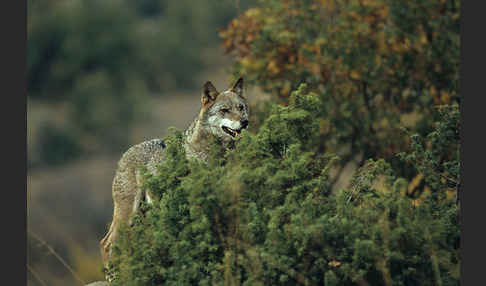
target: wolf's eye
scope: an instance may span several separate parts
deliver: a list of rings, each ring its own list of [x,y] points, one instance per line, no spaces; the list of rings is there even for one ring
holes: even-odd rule
[[[229,109],[228,108],[224,108],[220,110],[222,114],[223,113],[224,115],[224,113],[228,113],[229,111]]]

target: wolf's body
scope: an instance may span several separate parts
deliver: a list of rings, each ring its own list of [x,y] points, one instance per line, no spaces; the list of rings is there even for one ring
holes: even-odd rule
[[[198,116],[184,132],[184,149],[188,158],[206,161],[211,140],[216,137],[223,146],[228,147],[232,144],[234,138],[240,134],[241,130],[247,128],[248,122],[248,104],[242,94],[244,81],[240,78],[233,87],[219,94],[209,81],[204,86],[201,100],[202,106]],[[131,216],[137,212],[142,201],[152,204],[153,198],[142,188],[143,182],[143,175],[140,167],[144,167],[150,172],[155,173],[157,165],[164,160],[164,151],[165,145],[161,139],[153,139],[133,146],[126,151],[118,163],[118,167],[112,184],[112,195],[114,203],[114,212],[112,222],[108,232],[104,238],[100,241],[100,245],[103,262],[106,269],[111,255],[111,248],[117,237],[118,228],[122,222],[130,224]]]

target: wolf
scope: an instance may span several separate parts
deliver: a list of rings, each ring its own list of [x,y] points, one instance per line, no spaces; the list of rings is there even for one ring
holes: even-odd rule
[[[208,158],[212,142],[217,142],[225,148],[232,148],[235,138],[241,135],[242,130],[248,128],[248,122],[249,108],[247,99],[243,94],[243,78],[239,78],[232,87],[223,92],[219,93],[211,82],[207,81],[203,86],[200,112],[184,132],[183,146],[187,158],[206,162]],[[151,195],[142,188],[143,182],[143,168],[152,173],[156,173],[157,165],[164,160],[164,151],[165,145],[162,139],[152,139],[133,146],[126,151],[119,161],[112,186],[112,195],[114,203],[114,211],[112,221],[108,231],[104,238],[99,242],[104,266],[108,270],[108,263],[111,257],[112,246],[117,238],[119,226],[123,223],[132,224],[131,217],[139,211],[140,203],[144,201],[149,204],[154,203]]]

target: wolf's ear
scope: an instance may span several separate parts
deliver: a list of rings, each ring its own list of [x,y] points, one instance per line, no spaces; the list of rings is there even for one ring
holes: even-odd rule
[[[231,90],[237,94],[239,96],[243,98],[243,79],[241,76],[233,86]]]
[[[204,106],[211,103],[216,100],[216,96],[217,97],[219,93],[210,81],[208,81],[204,84],[203,89],[203,91],[201,101],[203,105]]]

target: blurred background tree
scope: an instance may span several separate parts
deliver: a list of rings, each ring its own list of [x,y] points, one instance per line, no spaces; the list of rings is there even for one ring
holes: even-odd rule
[[[441,104],[460,103],[459,92],[459,64],[460,46],[459,27],[460,1],[418,0],[407,1],[401,0],[352,0],[348,1],[336,0],[266,0],[260,1],[257,8],[250,9],[230,23],[221,33],[226,51],[238,58],[233,70],[271,94],[274,98],[286,105],[291,91],[304,81],[321,96],[324,111],[320,114],[321,126],[320,130],[321,140],[315,147],[322,152],[335,152],[341,154],[342,170],[347,163],[356,161],[358,166],[369,158],[381,157],[391,161],[394,167],[404,166],[394,155],[405,149],[409,142],[403,127],[424,135],[432,130],[434,107]],[[407,168],[402,168],[401,175],[407,172]]]

